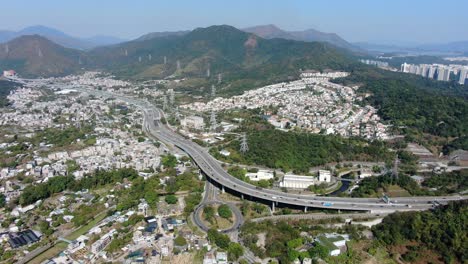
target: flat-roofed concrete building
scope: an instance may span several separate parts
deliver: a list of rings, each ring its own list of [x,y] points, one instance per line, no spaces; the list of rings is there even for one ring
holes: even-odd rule
[[[259,170],[258,172],[254,173],[247,173],[246,176],[249,177],[250,180],[255,181],[265,180],[269,180],[274,178],[274,175],[272,171],[266,170]]]
[[[202,117],[196,116],[188,116],[181,120],[181,124],[183,127],[187,127],[199,130],[202,130],[204,127],[204,120]]]
[[[290,188],[301,189],[305,189],[309,187],[311,185],[315,185],[316,183],[316,177],[310,176],[295,175],[291,174],[286,174],[283,178],[283,179],[280,183],[280,187]]]
[[[319,170],[319,181],[322,182],[331,182],[331,172],[328,170]]]

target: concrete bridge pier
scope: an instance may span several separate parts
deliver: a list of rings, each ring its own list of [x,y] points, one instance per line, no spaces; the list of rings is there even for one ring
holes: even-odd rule
[[[306,205],[304,208],[304,213],[306,213],[308,208]]]
[[[272,204],[272,213],[276,212],[275,211],[275,201],[273,201]]]
[[[225,193],[225,188],[223,184],[221,187],[222,194],[223,193]]]
[[[241,200],[244,200],[244,194],[241,194]]]

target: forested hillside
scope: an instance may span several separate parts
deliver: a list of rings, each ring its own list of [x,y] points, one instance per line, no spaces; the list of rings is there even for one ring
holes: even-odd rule
[[[77,50],[63,47],[45,38],[37,35],[22,36],[0,45],[0,70],[13,69],[23,77],[41,77],[60,76],[77,72],[83,67],[79,62],[85,63],[84,52]]]
[[[110,70],[119,76],[137,78],[161,78],[169,76],[179,77],[184,76],[201,79],[202,84],[217,83],[217,73],[223,74],[223,86],[228,86],[225,90],[222,86],[217,90],[221,93],[234,94],[269,83],[297,78],[301,69],[314,69],[318,70],[329,69],[348,69],[357,63],[348,52],[339,49],[329,44],[317,42],[311,43],[281,39],[274,39],[268,40],[242,31],[230,26],[223,25],[196,29],[187,34],[166,36],[139,41],[135,41],[124,43],[114,46],[95,49],[88,54],[92,61],[93,67],[104,68]],[[210,68],[210,77],[206,75]],[[176,67],[179,61],[180,68]]]
[[[362,68],[354,71],[349,77],[337,80],[335,81],[349,85],[357,84],[361,85],[360,92],[370,92],[372,95],[365,99],[365,103],[369,103],[379,109],[379,113],[383,119],[391,121],[395,126],[397,130],[404,127],[408,127],[423,132],[439,136],[446,136],[457,137],[466,135],[468,131],[468,88],[451,82],[440,82],[414,75],[397,73],[371,68]]]
[[[386,245],[391,246],[397,246],[407,245],[413,242],[418,244],[415,246],[406,246],[410,250],[402,257],[409,262],[413,262],[417,260],[424,248],[436,251],[441,255],[445,263],[452,263],[456,260],[463,264],[468,258],[468,238],[465,231],[468,230],[468,201],[464,201],[452,202],[447,205],[428,211],[396,213],[392,214],[384,218],[382,223],[372,228],[372,232],[377,239]]]
[[[7,97],[10,92],[11,91],[20,86],[20,84],[13,82],[5,80],[0,80],[0,107],[3,107],[8,105],[9,103],[7,99]]]
[[[344,138],[340,136],[315,134],[295,132],[286,132],[274,129],[270,124],[254,119],[241,130],[247,132],[247,139],[249,147],[249,151],[244,154],[238,153],[240,141],[236,140],[232,141],[226,145],[220,146],[218,150],[225,148],[231,151],[231,155],[227,158],[229,162],[239,162],[243,164],[255,164],[288,171],[292,170],[298,173],[308,172],[310,167],[321,165],[331,162],[338,162],[348,160],[373,161],[386,161],[390,162],[394,157],[394,153],[388,151],[388,147],[384,142],[378,141],[369,142],[363,139],[355,138]],[[220,159],[226,159],[226,157],[219,155],[218,151],[210,152]]]

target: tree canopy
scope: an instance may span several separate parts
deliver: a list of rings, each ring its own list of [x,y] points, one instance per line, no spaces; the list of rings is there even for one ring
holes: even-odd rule
[[[372,228],[372,232],[377,239],[387,245],[400,245],[409,241],[414,241],[440,253],[444,259],[444,263],[451,263],[455,259],[462,262],[468,258],[468,253],[465,248],[468,244],[468,238],[465,231],[468,230],[468,201],[463,200],[461,201],[451,202],[445,206],[441,206],[429,211],[407,212],[399,212],[386,216],[381,223]]]

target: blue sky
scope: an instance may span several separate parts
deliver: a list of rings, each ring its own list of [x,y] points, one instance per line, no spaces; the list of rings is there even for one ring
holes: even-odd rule
[[[53,27],[72,35],[84,37],[99,34],[111,35],[131,39],[148,32],[190,29],[217,24],[229,24],[240,28],[260,24],[275,24],[283,29],[296,30],[312,28],[326,32],[335,32],[349,41],[366,41],[380,43],[415,43],[444,42],[460,40],[468,40],[468,0],[462,0],[288,0],[234,0],[230,1],[216,0],[169,0],[165,1],[155,0],[135,0],[131,1],[115,0],[3,0],[1,6],[0,29],[17,30],[30,25],[43,25]]]

